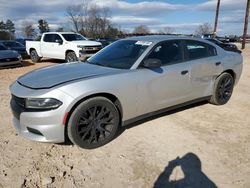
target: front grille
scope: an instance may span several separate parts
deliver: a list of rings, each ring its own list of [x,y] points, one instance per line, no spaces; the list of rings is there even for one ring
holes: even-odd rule
[[[16,102],[16,104],[17,104],[22,107],[25,107],[25,100],[26,99],[22,98],[12,95],[12,100]]]
[[[0,62],[9,62],[18,61],[20,59],[16,58],[3,58],[5,59],[0,59]]]
[[[83,50],[87,52],[90,51],[94,52],[92,51],[98,51],[103,47],[99,46],[85,46]]]

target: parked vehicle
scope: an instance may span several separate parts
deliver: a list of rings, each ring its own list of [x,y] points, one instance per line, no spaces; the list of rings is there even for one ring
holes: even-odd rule
[[[207,40],[219,46],[225,50],[227,51],[231,51],[239,53],[241,53],[241,52],[237,47],[235,44],[229,43],[224,43],[216,39],[208,38],[204,39]]]
[[[27,41],[26,44],[26,50],[29,55],[30,55],[33,62],[39,62],[39,60],[43,57],[66,60],[68,62],[74,62],[80,60],[84,60],[97,52],[102,48],[101,43],[93,41],[86,40],[82,35],[76,33],[70,32],[47,32],[49,33],[44,33],[41,38],[41,41]]]
[[[15,39],[15,40],[20,43],[26,47],[26,41],[35,41],[33,39],[27,38],[19,38]]]
[[[98,42],[102,43],[102,46],[105,47],[111,44],[116,41],[117,41],[117,39],[111,38],[101,38],[97,40]]]
[[[144,37],[134,37],[120,40],[108,46],[90,58],[84,63],[63,64],[35,70],[21,77],[11,85],[10,90],[12,95],[11,106],[14,115],[13,122],[19,134],[29,139],[44,142],[63,142],[66,134],[72,142],[83,148],[94,148],[104,145],[113,139],[120,127],[157,113],[199,101],[208,100],[211,104],[222,105],[228,102],[232,94],[234,86],[238,82],[241,75],[243,57],[239,54],[224,50],[218,46],[205,40],[186,37],[162,36],[146,36]]]
[[[22,59],[21,55],[17,53],[18,52],[12,50],[8,50],[5,46],[1,45],[0,46],[0,67],[8,66],[19,65],[19,66],[23,64],[21,63]]]
[[[23,58],[27,58],[28,56],[28,54],[26,52],[25,45],[24,47],[21,43],[14,41],[2,40],[1,42],[0,40],[0,44],[4,45],[7,49],[17,51],[22,57]]]

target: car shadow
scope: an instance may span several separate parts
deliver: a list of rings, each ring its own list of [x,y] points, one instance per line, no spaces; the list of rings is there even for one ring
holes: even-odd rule
[[[217,188],[216,184],[206,176],[206,175],[202,170],[202,166],[201,161],[197,155],[193,153],[187,153],[181,158],[177,157],[177,158],[169,162],[168,164],[163,171],[158,177],[154,184],[153,188],[191,188],[189,187],[196,188]],[[184,177],[178,180],[170,180],[171,173],[176,175],[178,173],[173,173],[174,169],[179,166],[181,168]]]

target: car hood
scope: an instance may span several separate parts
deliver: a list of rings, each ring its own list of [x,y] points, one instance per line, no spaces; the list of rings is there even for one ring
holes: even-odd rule
[[[18,78],[17,82],[22,85],[29,88],[34,89],[48,89],[65,83],[82,79],[89,79],[94,77],[107,75],[117,73],[125,70],[122,70],[116,69],[99,66],[81,62],[77,63],[67,63],[60,65],[50,66],[39,69],[37,69],[26,74]]]
[[[90,46],[94,46],[103,45],[99,42],[86,40],[83,40],[79,41],[71,41],[71,43],[73,43],[77,45]]]
[[[20,51],[26,51],[26,49],[22,47],[12,47],[11,50]]]
[[[11,50],[1,50],[0,53],[0,59],[11,58],[16,58],[20,55],[15,51]]]

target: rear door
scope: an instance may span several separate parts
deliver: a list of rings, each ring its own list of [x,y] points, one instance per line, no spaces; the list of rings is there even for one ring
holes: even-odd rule
[[[57,34],[45,34],[44,39],[43,37],[43,42],[41,46],[41,49],[43,57],[55,58],[60,59],[64,59],[64,45],[59,43],[58,41],[63,41],[61,37]]]
[[[190,82],[192,90],[192,98],[194,99],[203,97],[211,95],[213,90],[213,84],[215,79],[222,70],[223,68],[220,60],[215,47],[206,43],[200,41],[192,40],[185,40],[184,44],[185,52],[185,59],[187,62],[191,67],[190,78]]]
[[[143,114],[164,108],[185,102],[189,100],[190,96],[190,68],[189,64],[183,61],[184,56],[183,51],[182,45],[182,41],[178,40],[173,40],[160,43],[153,49],[145,59],[157,59],[161,60],[162,64],[161,68],[152,68],[150,69],[142,67],[138,69],[138,79],[141,81],[138,87],[139,95],[138,101],[139,105],[138,112],[140,113],[137,115]]]
[[[53,34],[44,34],[44,36],[42,40],[41,47],[41,52],[43,57],[48,57],[53,58],[55,48],[54,50],[53,45]]]

